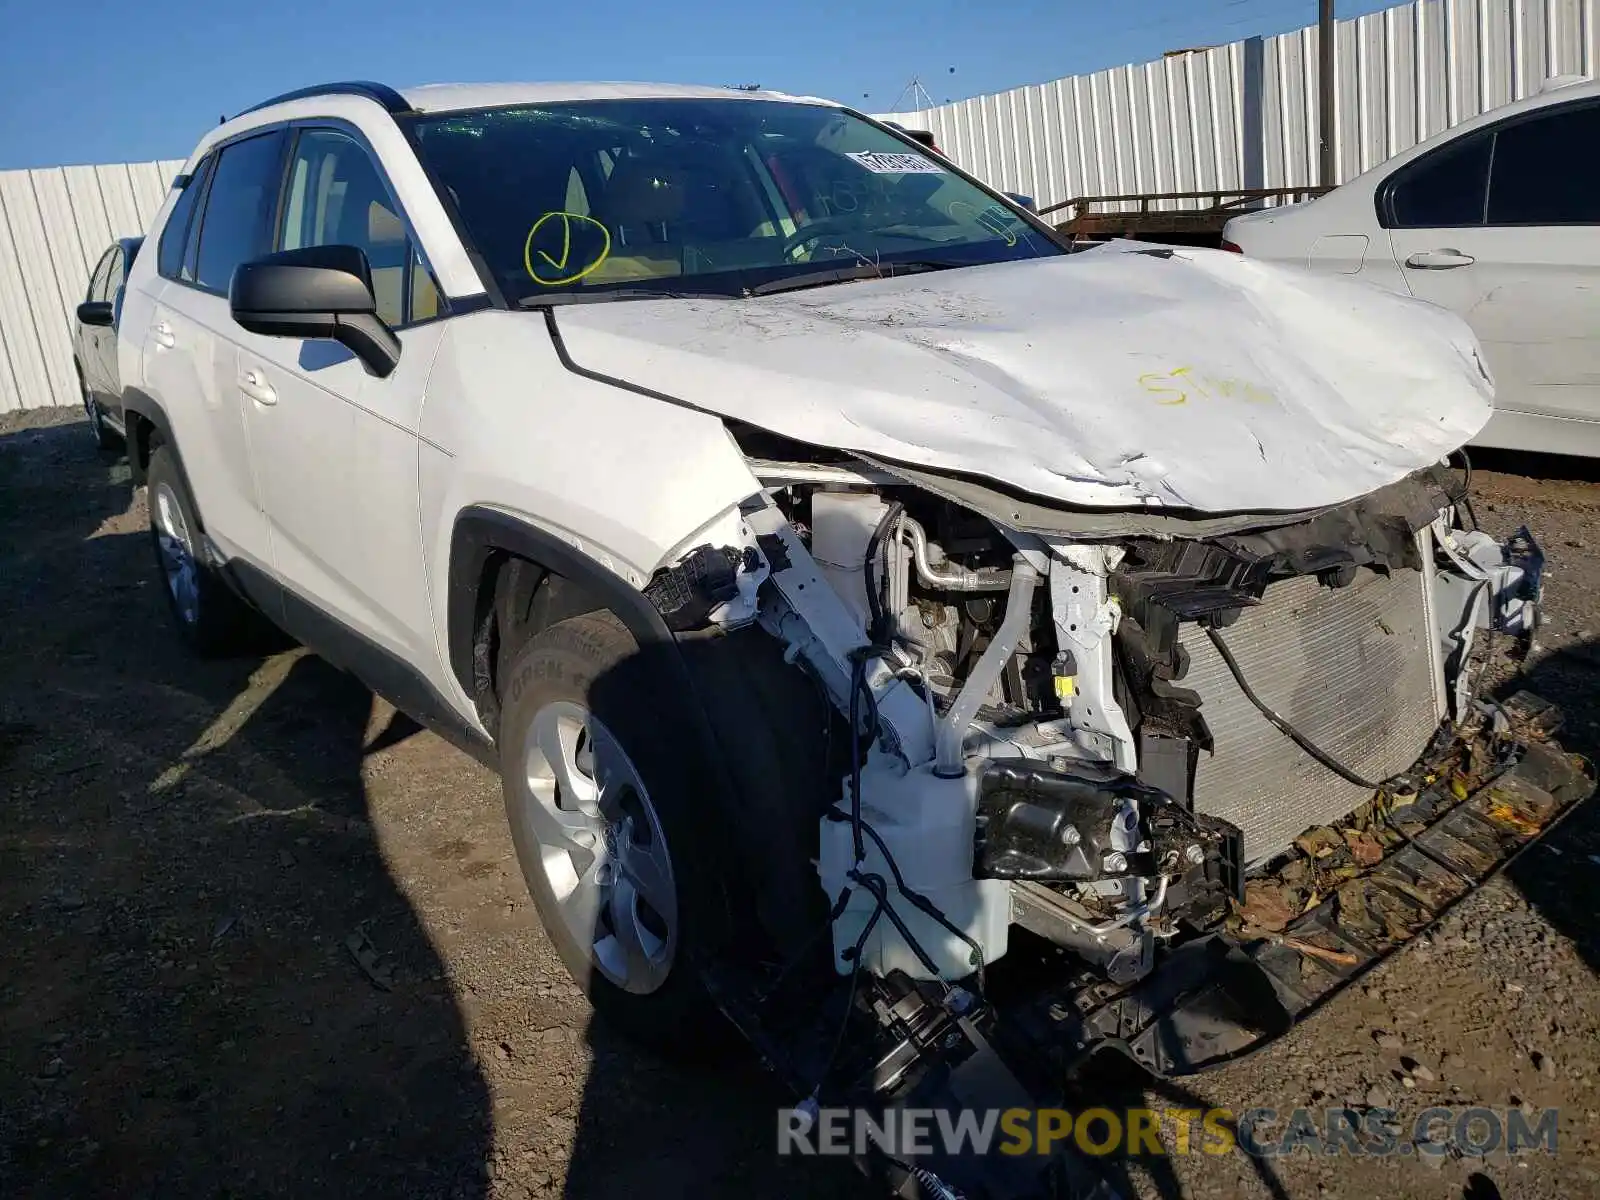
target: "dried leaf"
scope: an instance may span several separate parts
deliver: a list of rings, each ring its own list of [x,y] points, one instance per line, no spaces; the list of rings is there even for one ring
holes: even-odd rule
[[[1542,827],[1540,823],[1529,818],[1511,805],[1502,801],[1497,800],[1489,806],[1486,815],[1491,820],[1525,835],[1536,833]]]
[[[1354,831],[1347,831],[1346,840],[1352,856],[1359,865],[1366,867],[1373,866],[1382,860],[1384,853],[1383,845],[1369,833],[1358,833]]]
[[[1298,889],[1306,886],[1311,880],[1315,872],[1313,865],[1307,858],[1295,858],[1285,864],[1277,874],[1278,879],[1287,886]]]
[[[345,944],[355,962],[371,982],[382,991],[391,991],[394,984],[392,967],[382,962],[377,950],[363,929],[358,928],[347,936]]]
[[[1240,911],[1246,924],[1269,932],[1281,932],[1299,912],[1296,895],[1292,890],[1270,881],[1251,881],[1246,884],[1244,903]]]
[[[1315,859],[1322,858],[1335,851],[1343,842],[1338,832],[1329,826],[1319,826],[1305,832],[1295,839],[1296,846],[1308,857]]]

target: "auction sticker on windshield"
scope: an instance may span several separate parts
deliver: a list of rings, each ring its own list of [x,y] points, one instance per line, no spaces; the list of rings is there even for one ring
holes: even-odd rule
[[[938,174],[946,173],[946,169],[930,158],[911,152],[889,152],[859,151],[846,153],[846,157],[858,163],[871,172],[881,174],[905,174],[909,173]]]

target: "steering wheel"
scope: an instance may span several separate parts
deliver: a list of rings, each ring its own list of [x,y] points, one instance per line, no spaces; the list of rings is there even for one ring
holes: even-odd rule
[[[847,232],[849,224],[838,218],[824,218],[810,223],[784,239],[780,252],[782,259],[789,260],[802,247],[821,238]]]

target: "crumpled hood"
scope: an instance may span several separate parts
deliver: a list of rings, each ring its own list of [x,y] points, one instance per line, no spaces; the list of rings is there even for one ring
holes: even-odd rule
[[[1214,512],[1298,510],[1345,502],[1405,476],[1467,442],[1489,419],[1491,390],[1471,331],[1446,311],[1357,284],[1213,251],[1130,249],[1126,243],[1067,256],[836,285],[761,298],[666,300],[571,306],[557,310],[558,327],[574,363],[800,441],[948,472],[981,476],[1044,498],[1093,507],[1168,507]]]

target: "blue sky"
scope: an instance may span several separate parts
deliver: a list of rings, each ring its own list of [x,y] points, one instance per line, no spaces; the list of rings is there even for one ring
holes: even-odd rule
[[[119,0],[0,0],[0,168],[183,157],[208,125],[277,92],[332,79],[371,78],[395,84],[513,79],[637,79],[763,86],[826,95],[878,112],[891,107],[915,74],[939,102],[1159,56],[1164,50],[1281,31],[1315,21],[1315,0],[822,0],[777,5],[737,0],[308,0]],[[1341,18],[1384,7],[1384,0],[1339,0]]]

